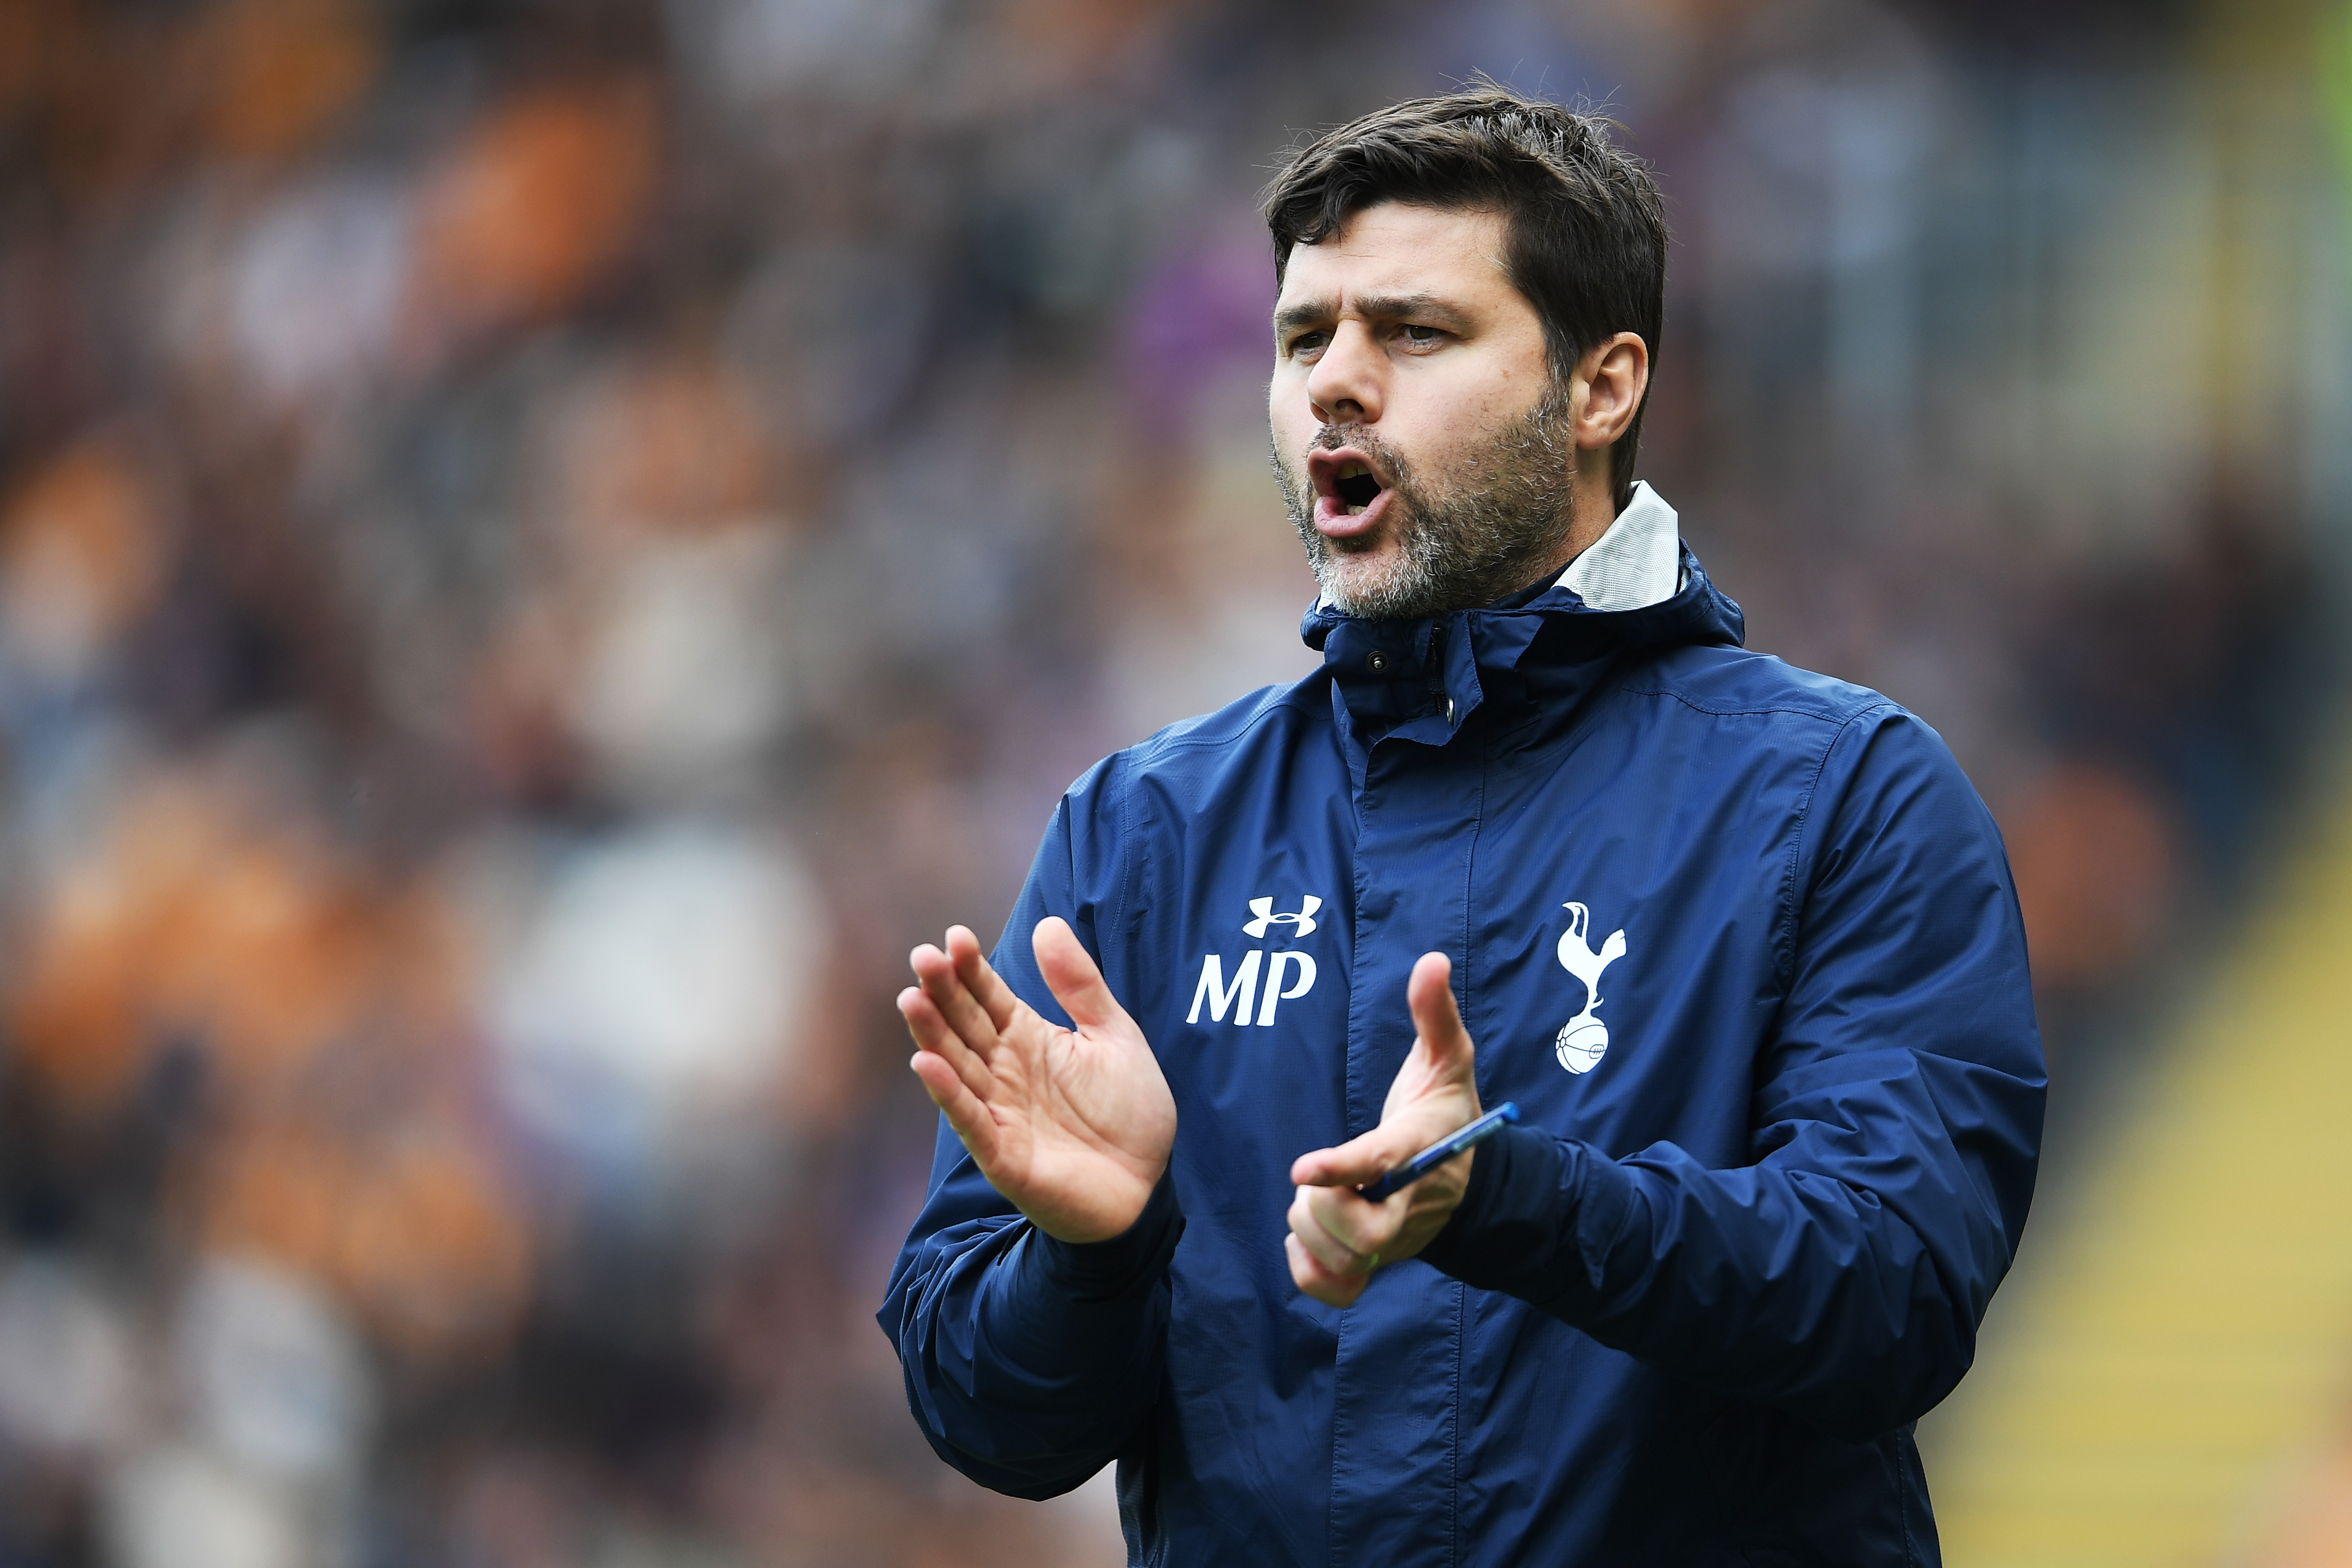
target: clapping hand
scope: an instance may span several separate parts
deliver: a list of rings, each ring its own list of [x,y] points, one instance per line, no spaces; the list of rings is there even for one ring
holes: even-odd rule
[[[1020,999],[985,961],[974,932],[960,924],[948,930],[945,949],[925,943],[910,954],[919,984],[902,991],[897,1002],[918,1047],[911,1067],[992,1186],[1046,1234],[1066,1242],[1094,1242],[1116,1237],[1135,1224],[1167,1166],[1176,1128],[1175,1102],[1150,1046],[1067,923],[1050,916],[1034,928],[1034,949],[1045,983],[1076,1026],[1055,1026]]]
[[[1418,1035],[1387,1096],[1380,1125],[1347,1144],[1302,1155],[1291,1169],[1297,1190],[1285,1246],[1295,1283],[1307,1295],[1333,1306],[1349,1306],[1363,1292],[1376,1267],[1415,1256],[1447,1225],[1466,1190],[1475,1148],[1376,1204],[1355,1192],[1482,1114],[1475,1078],[1474,1050],[1449,984],[1450,960],[1433,952],[1418,960],[1408,981],[1407,999]]]

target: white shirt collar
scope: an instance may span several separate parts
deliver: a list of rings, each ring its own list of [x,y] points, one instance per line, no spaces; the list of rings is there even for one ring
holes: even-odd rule
[[[1636,481],[1631,500],[1599,540],[1578,555],[1554,583],[1573,592],[1592,610],[1614,613],[1647,607],[1675,596],[1681,585],[1678,515],[1645,481]]]

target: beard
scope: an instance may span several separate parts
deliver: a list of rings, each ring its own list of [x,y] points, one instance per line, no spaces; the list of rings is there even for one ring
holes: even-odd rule
[[[1391,493],[1384,530],[1395,545],[1383,558],[1370,548],[1329,539],[1314,527],[1315,495],[1276,443],[1272,450],[1277,482],[1326,603],[1348,616],[1374,620],[1418,619],[1490,605],[1555,567],[1571,531],[1574,454],[1566,392],[1555,386],[1532,408],[1470,453],[1445,476],[1423,477],[1370,428],[1360,425],[1326,425],[1308,450],[1356,447],[1371,458]]]

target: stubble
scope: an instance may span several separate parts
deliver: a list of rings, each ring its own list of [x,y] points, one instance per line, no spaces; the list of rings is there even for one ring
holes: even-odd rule
[[[1276,442],[1271,449],[1277,482],[1326,603],[1349,616],[1374,620],[1416,619],[1484,606],[1529,584],[1559,560],[1573,524],[1570,483],[1574,453],[1565,390],[1557,387],[1442,479],[1420,474],[1368,426],[1328,424],[1319,430],[1308,450],[1355,447],[1371,458],[1391,490],[1387,528],[1397,547],[1382,559],[1328,539],[1313,526],[1314,494]]]

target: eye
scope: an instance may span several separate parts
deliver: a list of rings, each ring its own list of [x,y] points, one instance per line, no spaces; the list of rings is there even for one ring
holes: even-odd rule
[[[1294,357],[1309,354],[1318,352],[1328,343],[1330,335],[1327,331],[1317,330],[1300,333],[1289,339],[1286,351]]]
[[[1408,323],[1400,328],[1402,334],[1408,342],[1415,346],[1424,347],[1436,345],[1444,335],[1440,330],[1424,324]]]

